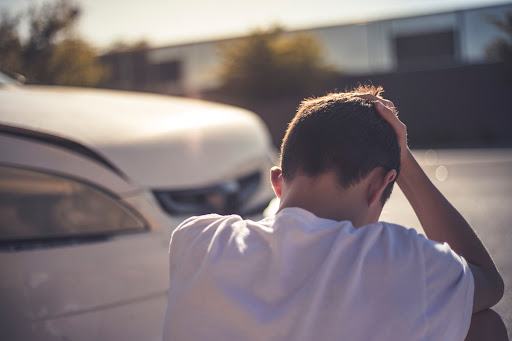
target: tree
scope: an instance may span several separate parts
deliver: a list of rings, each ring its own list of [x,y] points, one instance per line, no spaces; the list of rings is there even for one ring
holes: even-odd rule
[[[63,85],[86,86],[90,86],[98,84],[106,77],[107,73],[104,67],[97,62],[95,53],[86,42],[80,39],[66,39],[55,46],[47,65],[47,78],[52,80],[53,84]]]
[[[508,37],[498,38],[491,42],[486,48],[486,54],[489,59],[494,60],[499,60],[505,62],[508,66],[508,68],[512,70],[512,12],[510,12],[505,14],[505,19],[500,19],[496,17],[488,17],[487,20],[506,35]]]
[[[277,28],[264,31],[256,31],[247,37],[229,43],[225,43],[220,46],[221,66],[220,73],[223,90],[238,96],[253,98],[264,98],[284,96],[294,94],[310,93],[323,85],[329,78],[336,74],[335,70],[325,64],[320,43],[310,34],[285,35],[282,29]]]
[[[0,69],[23,74],[29,83],[68,85],[93,86],[99,83],[106,74],[106,69],[100,65],[93,47],[83,40],[76,37],[73,30],[81,12],[80,7],[68,0],[57,0],[53,2],[47,2],[38,7],[33,6],[25,13],[14,17],[4,12],[0,20]],[[28,29],[28,37],[22,41],[20,37],[20,23],[23,19],[27,23]]]
[[[133,42],[128,42],[121,40],[114,41],[104,52],[104,54],[109,54],[136,51],[149,49],[150,45],[149,41],[143,38]]]
[[[25,64],[24,71],[28,81],[47,83],[53,84],[54,82],[47,67],[56,47],[58,37],[62,40],[69,38],[70,33],[80,14],[79,8],[67,0],[59,0],[61,1],[43,3],[40,7],[30,7],[27,17],[29,29],[29,36],[24,46],[23,53],[23,57]]]
[[[22,63],[20,58],[22,50],[22,46],[17,29],[19,22],[19,17],[12,17],[6,12],[2,12],[0,19],[0,69],[5,70],[9,70],[15,73],[20,73],[22,70]]]

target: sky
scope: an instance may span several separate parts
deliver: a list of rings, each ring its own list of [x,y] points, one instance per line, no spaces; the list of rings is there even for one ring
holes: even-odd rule
[[[371,21],[375,20],[433,13],[454,10],[490,6],[500,4],[511,3],[511,0],[366,0],[362,1],[334,0],[255,0],[249,1],[237,0],[75,0],[82,9],[82,17],[77,28],[78,34],[100,49],[105,48],[115,42],[132,42],[145,39],[153,46],[174,45],[214,39],[228,38],[244,35],[257,28],[265,28],[278,24],[289,30]],[[32,4],[37,4],[48,0],[0,0],[0,10],[6,10],[12,13],[18,13]]]

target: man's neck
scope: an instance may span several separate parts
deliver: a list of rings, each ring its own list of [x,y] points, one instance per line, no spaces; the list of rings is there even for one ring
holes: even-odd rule
[[[351,221],[354,226],[358,227],[366,224],[368,219],[366,215],[364,201],[364,188],[358,184],[345,188],[340,185],[334,172],[328,172],[316,177],[311,177],[300,174],[296,175],[293,179],[283,185],[283,189],[282,193],[280,206],[278,212],[284,208],[289,207],[298,207],[309,211],[319,217],[338,221],[342,221],[346,220]]]

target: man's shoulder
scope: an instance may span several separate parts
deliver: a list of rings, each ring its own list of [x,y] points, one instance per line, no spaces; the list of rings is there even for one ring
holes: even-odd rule
[[[383,222],[374,224],[380,228],[380,242],[386,244],[391,248],[395,248],[399,247],[411,250],[415,249],[421,257],[427,269],[438,267],[442,273],[449,271],[455,272],[463,268],[467,267],[466,262],[463,258],[452,250],[449,244],[439,242],[429,239],[423,234],[418,232],[413,228],[407,228],[403,226],[395,224]]]
[[[176,229],[176,230],[180,230],[184,229],[189,228],[192,226],[209,224],[216,221],[221,220],[227,217],[227,216],[220,215],[218,214],[213,213],[211,214],[207,214],[196,216],[192,216],[186,219],[181,223],[180,223]]]
[[[358,228],[355,232],[361,234],[360,240],[382,249],[389,249],[395,252],[399,251],[416,253],[426,260],[431,257],[443,257],[454,258],[455,254],[448,244],[439,242],[429,239],[423,234],[419,232],[415,229],[396,224],[385,222],[379,222]]]
[[[427,240],[426,236],[420,233],[414,228],[410,228],[397,224],[382,221],[361,227],[357,229],[360,233],[373,234],[377,235],[381,238],[393,238],[398,239],[404,241],[418,241],[422,242]]]
[[[173,232],[172,236],[179,235],[191,235],[198,234],[208,232],[208,231],[213,232],[221,226],[225,226],[244,220],[238,215],[230,215],[208,214],[203,215],[190,217],[185,220],[181,223],[178,226]]]

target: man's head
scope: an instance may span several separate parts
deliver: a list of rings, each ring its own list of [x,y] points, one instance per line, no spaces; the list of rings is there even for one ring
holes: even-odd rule
[[[359,98],[355,95],[368,93],[378,96],[382,91],[382,87],[361,87],[347,93],[333,93],[323,97],[304,100],[299,107],[297,113],[289,125],[281,146],[281,159],[282,177],[285,182],[290,182],[299,174],[314,178],[330,171],[334,171],[339,185],[345,189],[349,188],[367,177],[375,168],[382,168],[385,172],[396,169],[396,176],[387,184],[380,198],[382,206],[390,195],[400,168],[400,150],[394,129],[380,115],[375,108],[373,102]]]

